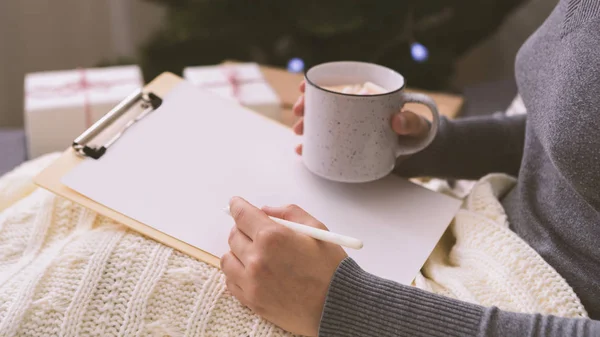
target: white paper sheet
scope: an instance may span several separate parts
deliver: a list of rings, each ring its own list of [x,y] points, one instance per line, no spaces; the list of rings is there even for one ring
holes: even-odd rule
[[[288,128],[268,120],[232,102],[183,82],[166,96],[162,106],[133,127],[99,160],[87,159],[63,178],[62,182],[74,190],[118,212],[219,257],[228,251],[227,236],[234,223],[222,210],[233,195],[244,197],[256,206],[298,204],[326,224],[332,231],[358,238],[365,242],[362,250],[345,249],[364,269],[379,276],[407,284],[411,282],[445,230],[459,206],[458,200],[433,192],[394,176],[366,184],[342,184],[324,180],[307,171],[293,149],[299,140]]]

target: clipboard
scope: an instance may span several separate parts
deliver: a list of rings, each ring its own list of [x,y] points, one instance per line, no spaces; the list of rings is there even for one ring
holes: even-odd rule
[[[132,94],[77,138],[68,150],[33,180],[37,185],[124,225],[137,232],[215,267],[220,268],[220,256],[228,250],[227,237],[230,227],[222,227],[222,221],[233,221],[223,214],[221,203],[234,195],[241,195],[254,204],[295,203],[328,224],[330,229],[364,240],[365,249],[351,251],[347,254],[363,265],[367,271],[408,285],[422,266],[460,206],[460,200],[428,190],[392,175],[368,184],[339,184],[322,179],[309,172],[292,150],[297,140],[285,125],[193,86],[174,74],[164,73],[143,88]],[[209,158],[219,159],[218,164],[210,165],[195,157],[184,163],[178,161],[188,157],[189,149],[177,136],[180,131],[188,135],[187,141],[197,140],[196,136],[207,137],[221,145],[216,147],[206,141],[193,148]],[[205,117],[200,112],[206,109],[224,112],[213,116],[210,123],[204,123]],[[155,179],[172,168],[171,163],[176,163],[179,173],[164,179]],[[207,225],[195,226],[196,212],[201,212]],[[237,151],[240,144],[253,149],[264,147],[262,151]],[[398,257],[403,257],[400,268],[388,269],[389,264],[398,263]],[[171,132],[171,137],[155,137],[161,131]],[[159,193],[153,194],[149,182],[157,184]],[[128,134],[112,149],[107,149],[124,134]],[[143,127],[129,129],[140,120]],[[263,137],[252,137],[259,129]],[[239,123],[231,124],[231,118],[236,118]],[[347,209],[343,214],[332,210]],[[264,139],[280,139],[276,143]],[[111,179],[103,181],[104,174]],[[156,157],[164,158],[157,163]]]
[[[78,165],[85,159],[86,153],[90,156],[101,156],[102,152],[101,147],[116,141],[115,137],[131,119],[126,119],[132,115],[141,116],[145,113],[149,113],[159,105],[160,100],[184,79],[170,73],[166,72],[160,75],[138,92],[132,94],[75,140],[74,145],[68,149],[53,163],[37,175],[34,179],[35,184],[60,196],[72,201],[97,213],[112,219],[148,237],[220,269],[220,259],[215,256],[166,234],[158,230],[126,216],[92,200],[80,194],[61,183],[61,178]],[[94,141],[95,136],[99,138],[100,142],[96,149],[98,153],[90,152],[91,146],[86,149],[87,143],[81,143],[77,141]]]

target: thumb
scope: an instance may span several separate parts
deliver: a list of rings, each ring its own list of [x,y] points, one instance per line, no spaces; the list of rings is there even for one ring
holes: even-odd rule
[[[328,230],[326,226],[303,209],[296,205],[289,205],[281,207],[272,207],[266,206],[261,209],[268,215],[273,217],[295,222],[321,229]]]

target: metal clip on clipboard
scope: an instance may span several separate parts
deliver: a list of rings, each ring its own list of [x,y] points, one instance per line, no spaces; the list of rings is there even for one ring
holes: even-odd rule
[[[140,89],[133,93],[74,140],[72,146],[75,151],[78,155],[95,159],[99,159],[106,153],[107,149],[111,146],[133,125],[145,117],[150,113],[155,110],[161,105],[163,100],[152,92],[146,93]],[[103,145],[99,146],[93,146],[89,143],[98,136],[103,131],[131,109],[135,107],[138,103],[143,110],[139,115],[129,121]]]

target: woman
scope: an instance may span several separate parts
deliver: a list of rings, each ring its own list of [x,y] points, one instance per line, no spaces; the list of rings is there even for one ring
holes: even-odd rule
[[[547,20],[522,47],[516,58],[516,75],[520,93],[528,110],[528,116],[476,118],[442,122],[438,136],[427,149],[398,164],[397,173],[406,177],[423,176],[475,179],[492,172],[502,172],[517,176],[519,182],[502,200],[513,230],[565,278],[580,298],[590,316],[590,320],[512,313],[461,302],[388,281],[366,273],[339,246],[321,243],[276,225],[267,218],[267,214],[319,227],[324,225],[298,207],[256,209],[240,198],[232,198],[231,209],[237,221],[230,238],[231,251],[223,257],[222,264],[230,291],[243,303],[264,317],[290,331],[308,335],[337,336],[348,335],[377,336],[421,335],[560,336],[567,335],[600,336],[600,231],[600,4],[595,0],[561,0]],[[428,123],[411,112],[403,111],[394,116],[391,126],[401,136],[419,137],[427,131]],[[303,115],[303,97],[295,105],[295,113]],[[301,120],[293,129],[302,135],[303,125]]]

